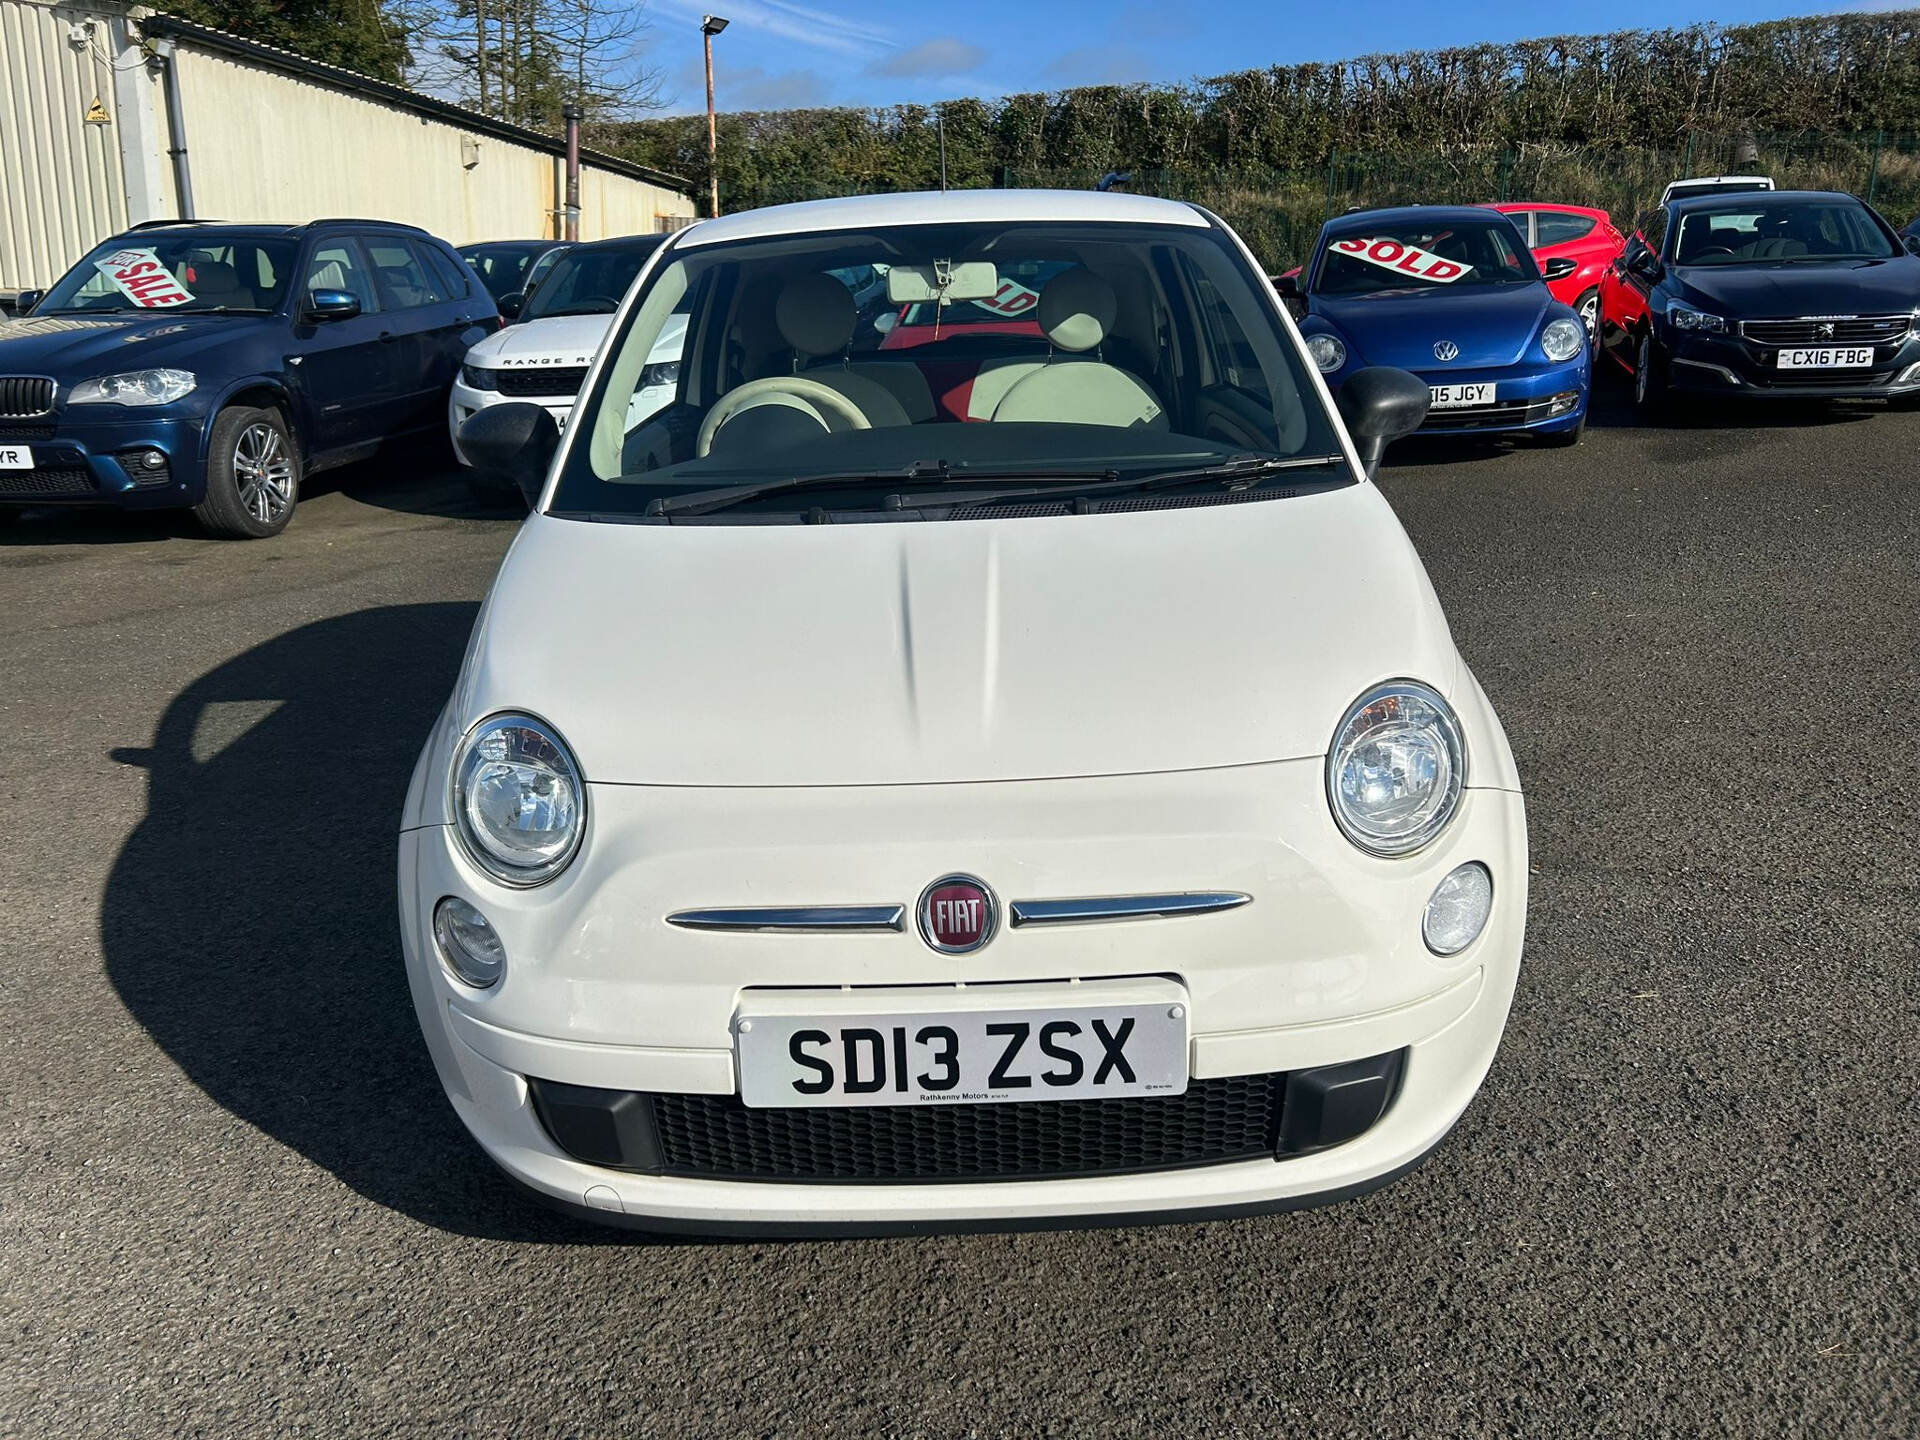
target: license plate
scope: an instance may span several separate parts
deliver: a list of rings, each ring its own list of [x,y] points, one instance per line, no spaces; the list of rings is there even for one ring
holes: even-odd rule
[[[23,446],[0,446],[0,469],[15,470],[28,470],[33,468],[32,448]]]
[[[556,408],[549,411],[558,429],[564,430],[570,417],[571,408]]]
[[[1438,409],[1489,406],[1496,402],[1497,386],[1492,383],[1439,385],[1430,387],[1430,408]]]
[[[918,1014],[742,1015],[736,1025],[736,1055],[743,1103],[753,1107],[895,1106],[1179,1095],[1188,1086],[1187,1025],[1184,1005],[1108,1005]]]
[[[1777,366],[1782,369],[1795,368],[1852,368],[1871,367],[1874,362],[1874,350],[1870,347],[1800,348],[1784,349],[1778,352]]]

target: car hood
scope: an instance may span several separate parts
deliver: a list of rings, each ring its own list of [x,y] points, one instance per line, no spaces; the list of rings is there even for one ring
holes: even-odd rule
[[[1803,261],[1761,266],[1722,266],[1700,265],[1674,268],[1673,277],[1690,301],[1713,307],[1736,319],[1789,318],[1810,315],[1846,316],[1913,312],[1920,295],[1920,258],[1900,257],[1880,261],[1824,262]]]
[[[1446,365],[1463,368],[1510,365],[1522,359],[1551,310],[1559,306],[1543,283],[1346,297],[1310,296],[1309,312],[1326,320],[1344,337],[1363,363],[1429,371],[1436,369],[1435,344],[1452,342],[1460,353]]]
[[[495,367],[534,366],[584,366],[590,364],[614,317],[608,313],[532,320],[506,326],[470,348],[468,359]]]
[[[0,321],[0,373],[49,375],[61,382],[63,390],[69,382],[101,374],[184,362],[203,352],[222,349],[238,338],[255,334],[269,317],[226,315],[194,315],[176,312],[164,314],[37,316]]]
[[[497,710],[528,710],[559,728],[590,781],[699,786],[789,786],[993,781],[1222,767],[1323,754],[1344,711],[1366,686],[1404,675],[1450,689],[1458,658],[1425,571],[1380,492],[1362,484],[1336,492],[1246,504],[1063,518],[829,526],[646,526],[531,517],[517,536],[480,619],[448,720],[460,729]]]

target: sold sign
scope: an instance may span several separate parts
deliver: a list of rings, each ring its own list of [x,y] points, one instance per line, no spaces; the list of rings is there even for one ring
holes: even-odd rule
[[[1017,317],[1036,307],[1039,302],[1039,295],[1031,289],[1011,279],[1002,281],[996,293],[991,297],[973,302],[979,306],[1006,317]]]
[[[143,308],[164,308],[191,302],[195,297],[159,263],[153,252],[140,250],[123,250],[96,262],[96,267],[134,304]]]
[[[1463,275],[1469,267],[1446,259],[1413,245],[1389,239],[1352,238],[1333,242],[1332,249],[1389,270],[1434,282],[1449,283]]]

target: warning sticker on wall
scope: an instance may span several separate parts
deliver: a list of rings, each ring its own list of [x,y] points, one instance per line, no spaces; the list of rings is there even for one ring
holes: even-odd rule
[[[195,298],[157,259],[153,251],[129,249],[117,252],[96,262],[96,267],[134,304],[143,308],[165,308],[190,302]]]
[[[1388,238],[1355,238],[1333,241],[1331,249],[1394,272],[1433,282],[1450,283],[1466,273],[1470,267],[1444,258],[1413,245]]]

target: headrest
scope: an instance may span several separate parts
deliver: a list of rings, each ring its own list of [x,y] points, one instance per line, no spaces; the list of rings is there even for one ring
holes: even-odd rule
[[[1037,310],[1038,323],[1052,344],[1065,351],[1089,351],[1101,345],[1111,330],[1117,311],[1117,296],[1109,283],[1084,266],[1074,266],[1055,275],[1042,289]]]
[[[850,343],[858,311],[852,295],[841,282],[829,275],[816,273],[800,277],[786,284],[776,301],[775,322],[786,343],[806,356],[826,356],[844,351]]]

